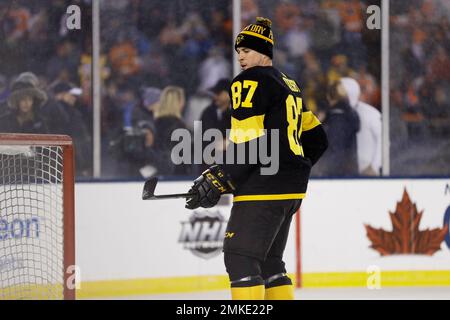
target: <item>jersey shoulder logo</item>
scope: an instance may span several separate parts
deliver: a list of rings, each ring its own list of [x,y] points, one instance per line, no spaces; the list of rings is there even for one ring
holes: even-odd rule
[[[287,78],[288,77],[284,76],[282,78],[283,80],[290,89],[291,91],[296,92],[300,92],[300,90],[295,81]]]

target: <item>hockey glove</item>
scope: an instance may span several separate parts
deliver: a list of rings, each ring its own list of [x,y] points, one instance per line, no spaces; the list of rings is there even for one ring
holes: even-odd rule
[[[189,193],[195,195],[191,198],[187,199],[185,207],[188,209],[195,209],[199,207],[208,208],[215,206],[219,200],[222,194],[232,192],[235,188],[231,180],[219,166],[215,165],[205,171],[194,181],[194,185],[190,188]]]

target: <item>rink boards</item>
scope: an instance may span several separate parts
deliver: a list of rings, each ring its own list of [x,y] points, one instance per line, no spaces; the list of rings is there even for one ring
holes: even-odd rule
[[[293,278],[297,267],[301,267],[301,279],[303,287],[364,286],[383,286],[450,285],[450,236],[445,226],[450,218],[450,179],[353,179],[349,180],[311,180],[300,214],[300,261],[297,254],[295,224],[293,223],[285,255],[287,269]],[[221,243],[231,207],[232,198],[225,198],[215,209],[187,211],[182,200],[141,201],[143,182],[81,183],[76,185],[76,260],[80,270],[81,286],[77,293],[79,297],[112,296],[225,289],[228,285],[221,249]],[[159,182],[156,194],[185,192],[191,182]]]

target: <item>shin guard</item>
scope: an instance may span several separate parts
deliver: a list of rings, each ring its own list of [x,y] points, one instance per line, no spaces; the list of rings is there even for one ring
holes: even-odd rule
[[[231,288],[231,292],[232,300],[264,300],[264,293],[265,295],[264,285],[256,285],[258,286],[242,287],[233,287]]]
[[[265,300],[294,300],[294,289],[291,281],[289,277],[284,273],[280,273],[272,276],[265,280]]]

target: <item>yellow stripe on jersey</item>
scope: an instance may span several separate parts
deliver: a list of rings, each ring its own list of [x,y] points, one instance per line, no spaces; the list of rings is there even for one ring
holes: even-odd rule
[[[261,38],[262,39],[263,39],[269,42],[273,45],[274,43],[275,42],[271,39],[255,32],[249,31],[241,31],[241,34],[246,34]]]
[[[257,115],[259,116],[254,116],[241,120],[231,117],[231,124],[230,137],[229,139],[233,142],[237,144],[244,143],[257,138],[264,135],[264,119],[265,115]]]
[[[251,201],[255,201],[276,200],[287,200],[302,199],[304,198],[306,194],[304,193],[294,193],[290,194],[279,194],[257,195],[245,195],[235,196],[232,202]]]
[[[312,129],[321,124],[321,123],[314,114],[310,111],[305,111],[307,112],[303,112],[302,117],[302,131],[307,131]]]

